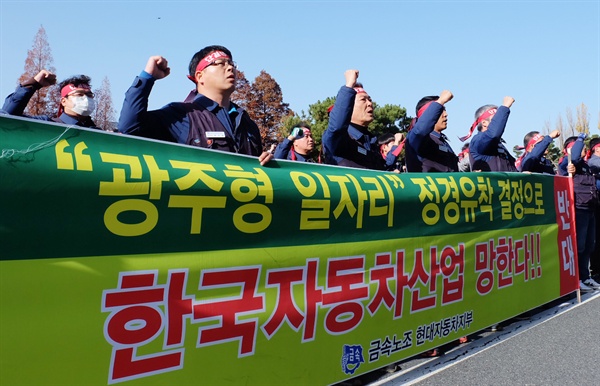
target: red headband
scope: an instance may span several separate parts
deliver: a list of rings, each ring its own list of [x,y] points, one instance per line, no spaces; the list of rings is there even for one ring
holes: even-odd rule
[[[590,148],[587,152],[585,157],[586,163],[589,160],[594,153],[594,149],[600,146],[600,142],[590,147]]]
[[[419,117],[423,114],[433,101],[430,101],[427,103],[418,110],[417,114],[417,118],[421,118]]]
[[[574,145],[576,141],[574,140],[572,141],[566,145],[564,149],[563,150],[564,154],[568,154],[568,149],[572,148]]]
[[[463,143],[466,139],[470,138],[475,128],[483,121],[495,115],[497,111],[497,109],[496,108],[485,111],[474,123],[473,123],[467,136],[459,137],[459,138]]]
[[[199,72],[203,70],[212,63],[216,60],[222,58],[231,59],[225,52],[221,51],[214,51],[206,56],[198,62],[197,66],[195,70],[195,73]],[[190,75],[186,76],[195,83],[196,83],[195,77]]]
[[[534,146],[538,142],[544,137],[542,134],[538,133],[532,137],[525,148],[526,152],[531,152],[531,150]]]
[[[205,57],[201,60],[199,62],[196,68],[195,72],[197,72],[201,71],[217,59],[222,58],[230,59],[230,58],[227,54],[222,51],[215,51]]]
[[[68,84],[61,89],[61,97],[65,97],[75,90],[81,89],[86,90],[90,90],[90,89],[89,85],[81,84],[80,85]]]
[[[568,155],[568,149],[572,148],[574,145],[576,141],[574,140],[572,141],[565,146],[563,150],[563,154]]]
[[[362,87],[354,87],[354,91],[355,90],[357,94],[363,93],[367,93],[366,92]]]
[[[537,133],[529,140],[526,147],[518,147],[519,150],[524,149],[525,151],[521,155],[515,162],[515,166],[520,172],[520,168],[523,160],[526,154],[530,153],[535,144],[545,136],[541,135],[543,134]]]

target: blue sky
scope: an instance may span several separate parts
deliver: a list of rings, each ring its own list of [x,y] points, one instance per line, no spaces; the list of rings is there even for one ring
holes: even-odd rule
[[[118,112],[125,92],[151,55],[163,55],[169,62],[172,75],[156,83],[150,101],[150,108],[157,108],[169,102],[183,100],[193,85],[186,77],[189,60],[196,51],[210,44],[220,44],[230,48],[240,68],[251,81],[263,69],[273,76],[282,88],[284,100],[296,112],[307,111],[310,104],[334,95],[344,82],[344,70],[357,68],[366,90],[378,104],[399,104],[413,116],[415,103],[424,95],[436,95],[446,88],[456,96],[447,104],[449,127],[446,132],[456,152],[462,143],[456,138],[467,133],[477,108],[487,103],[500,104],[505,94],[515,98],[505,136],[509,146],[522,143],[523,135],[532,130],[542,131],[548,122],[553,129],[560,115],[566,125],[566,113],[569,108],[575,116],[577,106],[583,103],[588,107],[591,133],[598,134],[600,95],[600,0],[576,1],[305,1],[50,1],[0,0],[0,92],[3,98],[13,91],[36,33],[43,24],[51,47],[58,79],[81,73],[91,76],[93,87],[99,87],[105,76],[110,80],[113,101]]]

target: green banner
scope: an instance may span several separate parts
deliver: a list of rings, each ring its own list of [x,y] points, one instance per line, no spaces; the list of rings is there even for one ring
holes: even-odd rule
[[[263,167],[255,158],[108,133],[0,116],[0,234],[2,247],[0,254],[0,383],[19,385],[83,384],[98,385],[118,383],[148,385],[181,384],[330,384],[371,371],[456,339],[543,304],[577,288],[572,199],[568,178],[514,173],[397,174],[276,160]]]

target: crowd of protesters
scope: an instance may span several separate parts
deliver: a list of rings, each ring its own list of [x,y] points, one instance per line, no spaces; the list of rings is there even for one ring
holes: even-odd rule
[[[194,89],[183,102],[174,102],[156,110],[148,111],[148,101],[154,82],[170,75],[169,63],[163,56],[152,56],[126,93],[117,128],[122,133],[257,157],[262,166],[274,158],[395,172],[449,173],[463,171],[540,173],[566,175],[573,177],[576,215],[577,246],[581,291],[600,290],[600,256],[596,242],[599,232],[600,206],[598,200],[600,185],[600,138],[586,142],[585,134],[568,138],[564,142],[563,156],[556,171],[554,165],[546,156],[549,145],[562,133],[555,131],[546,136],[534,131],[525,135],[522,155],[516,160],[504,145],[503,136],[514,100],[511,96],[504,97],[500,105],[486,104],[475,110],[473,125],[461,141],[472,138],[456,155],[443,132],[447,128],[448,114],[445,107],[454,96],[449,90],[442,90],[439,96],[424,96],[416,105],[416,115],[407,134],[391,133],[378,136],[368,129],[374,118],[374,107],[370,95],[358,81],[359,71],[351,68],[344,73],[345,83],[339,90],[334,104],[329,110],[329,125],[323,134],[321,149],[317,152],[309,123],[297,124],[276,149],[265,150],[258,127],[245,110],[230,100],[236,85],[236,66],[231,52],[223,46],[210,45],[197,52],[190,61],[188,78],[194,83]],[[94,109],[94,100],[89,77],[82,75],[66,79],[59,85],[61,100],[55,116],[35,116],[31,118],[90,128],[97,128],[90,117]],[[56,76],[43,69],[32,78],[22,83],[6,98],[2,113],[21,116],[35,91],[56,83]]]

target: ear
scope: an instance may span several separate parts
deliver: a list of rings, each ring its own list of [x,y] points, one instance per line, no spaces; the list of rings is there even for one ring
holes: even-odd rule
[[[67,102],[67,98],[66,97],[62,97],[60,101],[60,103],[63,107],[65,106]]]
[[[200,84],[201,82],[202,74],[204,73],[201,71],[199,71],[195,73],[195,79],[197,84]]]

